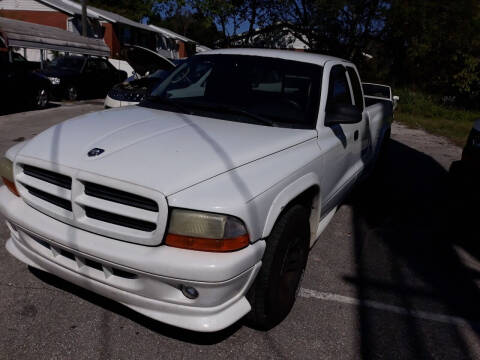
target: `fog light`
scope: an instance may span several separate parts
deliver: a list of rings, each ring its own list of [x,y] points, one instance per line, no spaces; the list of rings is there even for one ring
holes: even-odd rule
[[[189,298],[190,299],[196,299],[198,296],[199,295],[197,290],[194,288],[190,286],[180,285],[180,289],[185,297]]]

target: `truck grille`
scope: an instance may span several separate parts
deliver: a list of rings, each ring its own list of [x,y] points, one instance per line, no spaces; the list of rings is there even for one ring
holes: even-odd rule
[[[23,170],[24,173],[35,178],[45,181],[49,183],[54,184],[66,189],[71,189],[72,181],[70,177],[50,171],[28,165],[24,165]]]
[[[25,185],[25,187],[28,191],[31,194],[41,199],[56,205],[66,210],[71,211],[72,211],[72,206],[70,201],[61,198],[56,196],[40,190],[28,185]]]
[[[125,216],[119,215],[104,211],[89,207],[85,207],[86,216],[95,219],[106,222],[139,230],[150,232],[156,230],[156,224],[146,221],[130,218]]]
[[[19,191],[27,204],[59,220],[80,228],[103,235],[121,240],[148,245],[158,245],[162,240],[167,218],[167,207],[165,199],[159,193],[141,188],[136,192],[136,187],[130,184],[126,185],[110,179],[103,179],[88,173],[76,172],[68,173],[71,169],[58,170],[54,169],[46,169],[21,163],[16,165],[16,179]],[[121,187],[127,187],[135,192],[127,191],[117,188],[116,183]]]
[[[85,193],[90,196],[97,197],[102,199],[119,203],[151,211],[158,211],[158,205],[155,201],[137,195],[114,189],[102,185],[85,182]]]

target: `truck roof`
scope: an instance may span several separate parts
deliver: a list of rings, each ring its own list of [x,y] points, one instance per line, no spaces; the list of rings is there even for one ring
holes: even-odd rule
[[[259,56],[283,59],[304,62],[324,66],[326,62],[331,61],[350,63],[349,61],[340,58],[319,54],[287,50],[272,49],[250,48],[230,48],[228,49],[221,49],[213,50],[197,54],[201,56],[206,55],[221,54],[238,55]]]

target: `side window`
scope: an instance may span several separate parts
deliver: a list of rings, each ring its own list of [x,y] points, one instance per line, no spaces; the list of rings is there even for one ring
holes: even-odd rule
[[[96,70],[96,65],[94,60],[93,59],[89,59],[88,61],[87,59],[86,71],[91,72],[95,72]]]
[[[99,60],[98,63],[98,69],[101,71],[108,71],[109,69],[109,67],[106,61],[102,60]]]
[[[345,68],[341,65],[337,65],[331,68],[329,86],[329,90],[327,102],[327,107],[328,105],[341,104],[352,105],[352,100],[346,75]]]
[[[354,97],[355,105],[359,110],[363,110],[363,100],[361,86],[358,76],[355,70],[351,67],[347,67],[347,71],[349,76],[353,92]]]

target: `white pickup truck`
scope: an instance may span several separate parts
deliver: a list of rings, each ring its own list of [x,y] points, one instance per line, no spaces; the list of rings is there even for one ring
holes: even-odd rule
[[[246,315],[251,323],[266,330],[279,323],[288,313],[293,305],[310,248],[328,224],[345,195],[375,161],[390,132],[391,108],[379,102],[366,108],[360,79],[354,63],[333,57],[279,50],[227,49],[196,55],[179,67],[140,105],[88,114],[60,123],[29,140],[10,148],[1,162],[0,212],[6,217],[10,235],[5,246],[11,254],[28,265],[49,272],[80,286],[115,300],[153,319],[194,331],[211,332],[226,328]]]

